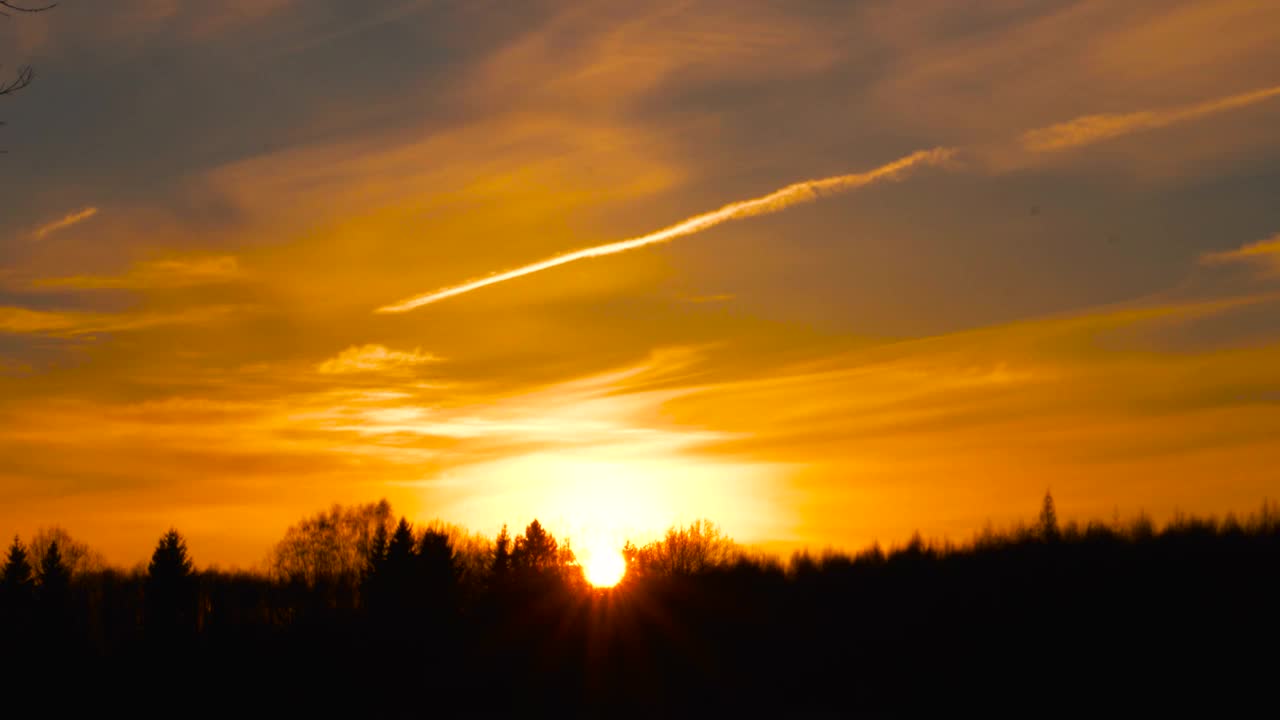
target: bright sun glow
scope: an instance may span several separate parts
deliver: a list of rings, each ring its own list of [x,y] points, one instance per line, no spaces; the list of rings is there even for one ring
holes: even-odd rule
[[[620,550],[628,540],[639,546],[662,536],[668,527],[707,517],[749,538],[779,534],[779,519],[788,520],[776,499],[779,465],[736,463],[684,455],[674,448],[636,442],[640,444],[618,443],[570,453],[540,452],[460,468],[432,485],[432,495],[419,494],[423,505],[412,509],[423,515],[438,513],[468,527],[482,527],[490,538],[505,524],[513,538],[535,517],[563,545],[570,546],[587,582],[596,587],[611,587],[623,579],[626,569]]]
[[[584,558],[582,566],[586,580],[592,585],[599,588],[612,587],[622,580],[626,570],[625,560],[619,551],[610,549],[601,549],[593,552],[588,558]]]
[[[685,456],[666,448],[643,446],[625,453],[616,446],[571,454],[544,452],[471,465],[449,473],[444,481],[433,483],[431,495],[419,493],[417,506],[407,500],[401,503],[422,515],[439,514],[467,527],[483,528],[491,537],[506,523],[513,536],[519,534],[531,519],[537,518],[560,540],[570,540],[579,561],[585,564],[596,548],[616,554],[628,539],[639,545],[661,536],[668,527],[703,517],[711,518],[740,537],[776,536],[792,518],[781,510],[776,488],[782,472],[779,466],[762,463],[747,464]]]

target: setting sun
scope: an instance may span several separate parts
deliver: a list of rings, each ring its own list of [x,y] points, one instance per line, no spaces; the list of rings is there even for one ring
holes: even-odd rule
[[[594,552],[582,562],[582,567],[586,580],[593,586],[599,588],[605,588],[614,586],[622,580],[626,571],[626,563],[620,552],[613,550],[602,550]]]

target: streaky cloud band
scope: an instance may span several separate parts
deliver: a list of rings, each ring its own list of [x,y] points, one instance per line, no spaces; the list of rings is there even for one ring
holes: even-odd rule
[[[954,156],[955,149],[940,147],[916,152],[868,171],[798,182],[784,187],[761,197],[731,203],[713,211],[695,216],[649,234],[573,251],[523,266],[409,298],[377,309],[378,313],[401,313],[490,286],[581,260],[611,255],[669,241],[706,230],[728,221],[777,212],[794,205],[814,201],[825,195],[845,192],[877,182],[898,179],[916,167],[944,164]]]

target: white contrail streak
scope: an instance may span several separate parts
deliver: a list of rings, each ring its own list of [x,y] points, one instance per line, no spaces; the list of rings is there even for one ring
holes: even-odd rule
[[[36,239],[42,239],[50,234],[67,228],[94,217],[100,210],[96,207],[87,207],[73,213],[68,214],[57,220],[49,223],[35,230],[33,234]]]
[[[1101,114],[1089,115],[1024,133],[1021,138],[1022,147],[1033,152],[1055,152],[1091,144],[1137,132],[1162,128],[1249,106],[1280,96],[1280,86],[1273,86],[1253,91],[1177,107],[1118,114]]]
[[[489,286],[581,260],[620,253],[694,234],[731,220],[776,212],[796,204],[816,200],[822,195],[847,191],[879,181],[897,179],[916,166],[942,164],[952,157],[956,150],[948,148],[936,148],[916,152],[870,171],[799,182],[782,188],[762,197],[731,203],[717,210],[692,217],[663,229],[641,236],[578,250],[460,284],[439,289],[378,308],[378,313],[400,313]]]
[[[824,194],[847,191],[882,180],[897,179],[915,166],[943,164],[959,152],[955,147],[919,151],[869,171],[795,183],[758,198],[736,202],[646,235],[570,252],[527,265],[416,296],[377,309],[381,313],[400,313],[489,286],[581,260],[615,254],[668,241],[705,230],[731,220],[776,212],[795,204],[812,201]],[[1026,156],[1070,149],[1108,140],[1132,133],[1161,128],[1248,106],[1280,96],[1280,85],[1179,107],[1118,114],[1090,115],[1023,133],[1013,145],[1013,152]]]

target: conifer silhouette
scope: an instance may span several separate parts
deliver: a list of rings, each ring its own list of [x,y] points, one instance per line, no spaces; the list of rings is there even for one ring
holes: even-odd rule
[[[1055,541],[1059,538],[1059,530],[1055,504],[1050,492],[1046,491],[1043,501],[1038,521],[1038,528],[1040,536],[1043,540],[1050,542]]]
[[[370,542],[369,548],[365,561],[365,566],[361,578],[361,586],[362,600],[366,610],[375,609],[381,601],[382,587],[385,583],[385,578],[388,547],[388,537],[386,525],[378,525]]]
[[[396,526],[387,545],[387,549],[375,582],[375,595],[370,598],[373,611],[382,616],[380,621],[393,627],[402,625],[409,620],[408,610],[415,605],[418,592],[416,577],[416,544],[411,524],[403,516]]]
[[[507,525],[503,524],[501,531],[495,540],[492,560],[490,570],[492,576],[495,580],[500,581],[505,578],[511,567],[511,541]]]
[[[389,540],[386,526],[378,525],[370,542],[370,546],[366,561],[366,573],[375,574],[381,569],[386,560]]]
[[[43,605],[50,606],[55,606],[64,601],[69,588],[70,576],[69,570],[63,560],[57,540],[51,542],[40,561],[39,576],[39,594]]]
[[[448,535],[438,530],[426,530],[418,541],[417,557],[421,579],[425,584],[430,594],[444,593],[448,591],[456,580],[457,569],[453,550]]]
[[[148,567],[148,577],[154,583],[177,583],[189,579],[193,570],[193,564],[188,552],[185,540],[176,530],[171,528],[160,539]]]
[[[66,638],[68,630],[66,623],[69,608],[70,580],[71,574],[61,554],[59,543],[55,540],[49,544],[40,560],[36,593],[36,618],[39,629],[45,640],[42,652],[56,655]]]
[[[0,579],[0,636],[5,635],[5,628],[18,632],[28,624],[31,605],[34,595],[34,582],[33,569],[28,558],[27,551],[16,535],[8,553]]]
[[[557,541],[551,534],[547,533],[538,520],[534,519],[527,528],[523,536],[517,538],[515,542],[515,549],[512,555],[513,565],[522,570],[534,572],[541,572],[552,568],[557,565],[559,558]]]
[[[15,535],[14,539],[9,549],[0,583],[6,596],[21,593],[28,594],[32,592],[34,585],[33,569],[29,561],[26,549],[20,541],[19,537]]]
[[[147,628],[156,639],[175,640],[178,635],[193,628],[195,609],[195,587],[192,562],[185,541],[176,529],[170,528],[160,539],[149,563],[145,591]]]
[[[408,523],[406,519],[402,517],[396,527],[388,545],[386,557],[386,565],[389,572],[396,580],[402,582],[411,575],[416,544],[413,535],[412,525]]]
[[[419,625],[440,641],[448,630],[455,610],[456,588],[460,574],[455,554],[448,535],[440,529],[428,529],[422,535],[417,546],[417,575],[415,579],[415,589],[419,594],[417,611],[421,616],[418,620]]]

